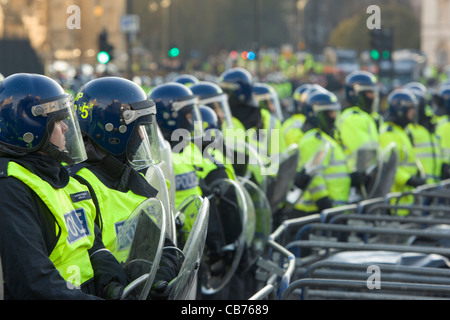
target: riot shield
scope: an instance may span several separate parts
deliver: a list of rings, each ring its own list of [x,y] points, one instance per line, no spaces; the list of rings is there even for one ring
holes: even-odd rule
[[[272,231],[273,220],[271,207],[265,193],[253,182],[245,178],[239,177],[239,182],[242,186],[244,190],[249,203],[251,204],[255,213],[255,228],[254,235],[251,239],[251,242],[247,243],[250,265],[252,265],[261,255],[264,252],[267,241]]]
[[[174,211],[171,201],[167,185],[165,178],[165,175],[158,165],[150,165],[146,172],[145,177],[151,186],[158,190],[156,198],[160,200],[163,205],[165,210],[167,219],[166,220],[167,223],[166,228],[167,233],[172,241],[177,245],[176,231],[175,220],[173,211]]]
[[[276,176],[271,180],[267,187],[266,195],[271,207],[272,211],[275,212],[279,206],[281,204],[285,201],[288,193],[291,188],[292,188],[295,177],[299,159],[299,155],[298,146],[294,144],[288,147],[285,151],[280,154],[279,162],[278,167],[278,172]]]
[[[351,172],[358,172],[367,175],[375,169],[379,164],[379,158],[378,160],[379,151],[379,147],[372,145],[366,145],[368,146],[363,146],[354,152],[356,159],[354,160],[355,164],[355,168],[350,168]],[[368,189],[367,191],[365,184],[358,187],[363,199],[369,199]],[[350,163],[354,163],[351,160]]]
[[[366,173],[369,177],[369,181],[366,188],[367,192],[367,199],[382,197],[391,192],[392,185],[393,185],[398,165],[398,156],[395,150],[395,144],[391,143],[386,147],[379,153],[378,158],[377,165],[370,167],[366,170]]]
[[[258,185],[263,191],[267,191],[268,181],[268,176],[263,159],[258,153],[258,151],[256,147],[242,140],[234,140],[229,137],[226,138],[227,156],[234,160],[233,165],[235,169],[237,175],[253,181],[258,184]],[[231,157],[232,152],[233,153],[238,156]],[[242,166],[237,171],[236,166]]]
[[[206,295],[211,295],[220,291],[226,286],[233,276],[237,269],[247,242],[251,243],[255,230],[255,217],[253,207],[248,203],[248,199],[242,186],[238,182],[228,179],[218,179],[209,186],[213,192],[210,198],[211,203],[219,210],[214,223],[220,224],[220,228],[224,235],[223,239],[224,245],[220,248],[206,248],[205,254],[202,261],[201,282],[202,293]]]
[[[182,202],[177,208],[174,216],[176,221],[177,237],[178,242],[177,245],[179,248],[183,249],[190,234],[192,229],[193,225],[187,225],[185,217],[190,217],[189,221],[195,221],[194,219],[200,210],[203,200],[200,196],[195,195],[189,197]]]
[[[157,198],[149,198],[137,207],[122,226],[118,232],[116,239],[111,250],[112,254],[119,260],[128,276],[133,281],[125,288],[122,298],[123,300],[133,294],[141,300],[146,300],[153,284],[160,261],[164,245],[166,234],[166,213],[162,204]]]
[[[206,240],[209,217],[209,210],[210,204],[208,199],[204,198],[196,216],[196,218],[183,250],[184,258],[184,262],[176,279],[169,284],[171,288],[170,294],[168,300],[187,300],[192,290],[196,290],[197,285],[195,285],[199,268],[201,263]]]
[[[158,165],[164,174],[164,177],[170,182],[168,189],[169,194],[169,198],[172,210],[176,209],[175,208],[175,197],[176,187],[174,170],[172,158],[172,150],[169,142],[165,140],[158,127],[158,138],[160,146],[160,152],[162,160]]]

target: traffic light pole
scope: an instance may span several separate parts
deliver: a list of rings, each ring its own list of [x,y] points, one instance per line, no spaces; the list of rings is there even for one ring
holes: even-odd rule
[[[127,73],[128,79],[132,79],[132,34],[127,32],[126,36],[128,61],[127,59]],[[133,14],[133,0],[127,0],[127,4],[126,2],[127,8],[127,14]]]

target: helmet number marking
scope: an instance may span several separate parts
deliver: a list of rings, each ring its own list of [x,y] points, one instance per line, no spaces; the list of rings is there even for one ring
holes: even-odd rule
[[[84,121],[91,121],[92,119],[92,114],[93,104],[89,104],[89,105],[84,102],[81,104],[79,104],[77,110],[76,110],[79,120]]]

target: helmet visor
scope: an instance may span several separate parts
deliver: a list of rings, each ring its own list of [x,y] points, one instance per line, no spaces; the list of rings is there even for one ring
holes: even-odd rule
[[[277,95],[269,93],[265,93],[267,94],[255,95],[255,98],[260,107],[267,110],[274,116],[281,121],[283,121],[283,117],[281,109],[281,106]]]
[[[228,101],[228,98],[226,94],[221,94],[223,95],[213,97],[200,100],[200,104],[209,106],[211,108],[215,111],[218,117],[220,122],[221,128],[233,128],[232,116]]]
[[[40,105],[33,106],[32,111],[33,115],[38,116],[48,117],[47,128],[49,135],[49,142],[59,150],[64,155],[62,159],[73,164],[79,163],[86,160],[87,156],[82,136],[71,95],[66,95],[59,100],[41,103]]]
[[[363,102],[369,113],[374,112],[379,112],[380,110],[379,106],[380,102],[380,96],[379,89],[377,85],[367,85],[355,84],[354,87],[355,93],[356,95],[360,95],[363,100]]]
[[[131,166],[137,171],[147,168],[151,165],[161,163],[161,155],[156,123],[155,116],[153,115],[149,115],[144,118],[148,118],[153,119],[147,122],[141,122],[135,127],[133,132],[127,145],[127,152],[126,150],[127,159]]]

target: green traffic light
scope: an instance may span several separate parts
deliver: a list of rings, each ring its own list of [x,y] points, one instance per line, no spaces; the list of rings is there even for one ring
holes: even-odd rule
[[[176,57],[180,54],[180,50],[176,47],[172,48],[171,48],[168,53],[169,57]]]
[[[375,60],[379,60],[380,58],[380,54],[377,50],[373,49],[374,50],[371,50],[370,54],[372,59]]]
[[[98,53],[97,58],[98,62],[102,64],[107,64],[110,60],[110,56],[107,52],[103,51],[102,51]]]
[[[382,55],[384,59],[389,59],[390,57],[390,52],[386,50],[384,51],[383,51]]]

